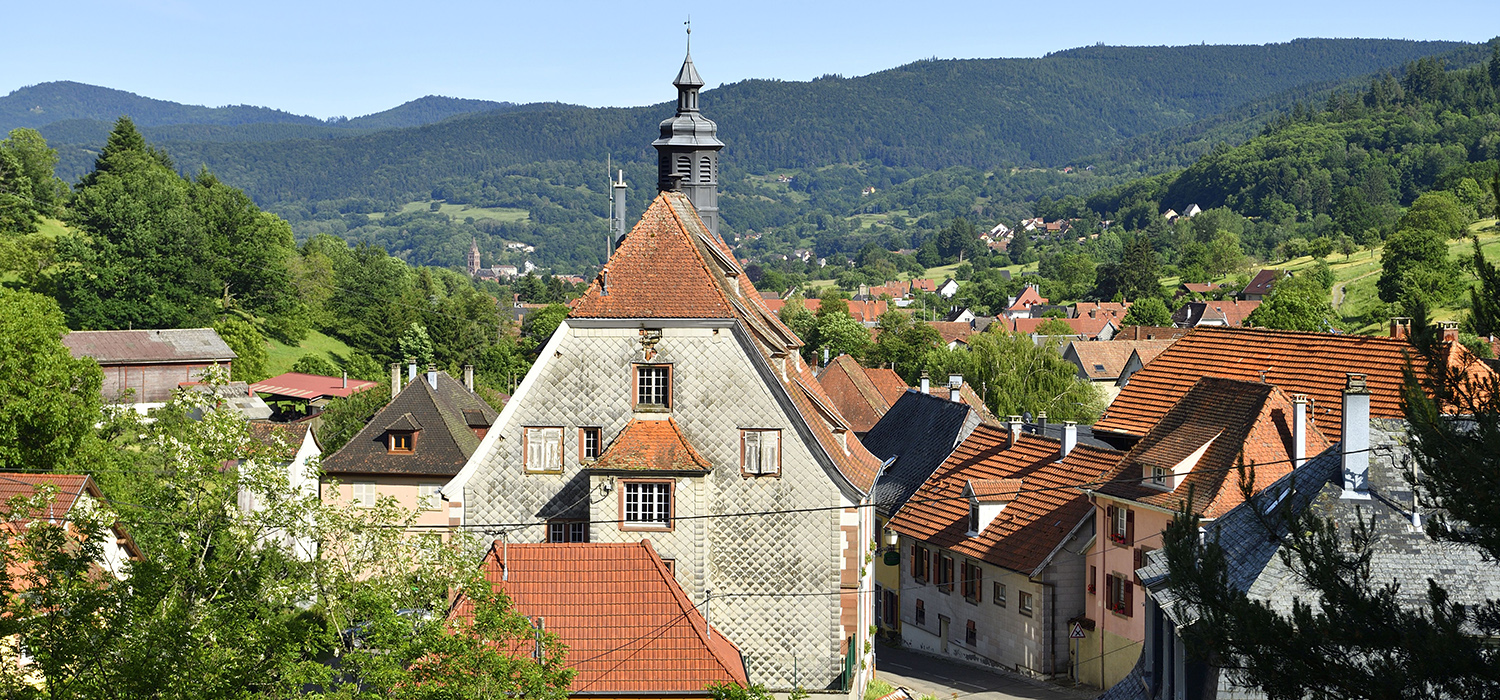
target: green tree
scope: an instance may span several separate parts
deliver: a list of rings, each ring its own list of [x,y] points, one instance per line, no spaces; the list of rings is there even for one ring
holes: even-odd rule
[[[323,376],[340,376],[341,370],[337,367],[324,356],[310,353],[301,356],[292,366],[290,371],[300,373]]]
[[[1465,235],[1469,221],[1460,202],[1452,193],[1444,191],[1436,191],[1423,194],[1415,200],[1398,222],[1398,227],[1404,229],[1414,229],[1434,232],[1448,239],[1456,239]]]
[[[432,341],[425,326],[413,321],[401,335],[398,343],[399,351],[402,357],[411,359],[418,365],[419,371],[433,364],[435,360]]]
[[[804,297],[798,293],[786,299],[782,309],[778,312],[778,316],[804,343],[804,355],[810,358],[815,337],[817,322],[816,316],[806,308]]]
[[[321,422],[316,432],[323,454],[330,455],[336,452],[357,434],[371,418],[389,403],[392,397],[388,387],[375,387],[346,397],[332,399],[321,413]]]
[[[1405,302],[1414,297],[1420,297],[1434,307],[1450,297],[1458,277],[1457,266],[1449,259],[1445,235],[1437,230],[1403,227],[1386,239],[1381,256],[1382,271],[1377,281],[1378,297],[1386,303]]]
[[[1033,257],[1031,234],[1022,226],[1014,230],[1012,238],[1008,244],[1006,250],[1012,264],[1023,265],[1031,261]]]
[[[908,384],[915,383],[920,372],[922,361],[927,352],[943,346],[941,335],[928,324],[914,320],[907,314],[893,309],[881,315],[877,327],[879,331],[874,343],[867,351],[866,358],[870,366],[889,366],[906,380]]]
[[[30,233],[36,230],[38,217],[30,181],[24,173],[22,164],[16,156],[5,149],[0,148],[0,235],[23,233]]]
[[[1493,263],[1488,262],[1477,237],[1473,241],[1474,250],[1473,265],[1479,283],[1469,289],[1470,307],[1463,323],[1465,331],[1486,339],[1490,336],[1500,334],[1500,268]]]
[[[1034,331],[1035,334],[1046,336],[1060,336],[1073,335],[1075,332],[1073,328],[1060,318],[1048,318],[1036,327]]]
[[[536,351],[540,351],[541,346],[545,345],[562,322],[566,319],[569,309],[565,304],[553,303],[528,315],[522,325],[522,332],[535,343]]]
[[[1123,326],[1135,326],[1168,327],[1172,325],[1171,313],[1163,301],[1157,297],[1147,297],[1136,301],[1132,303],[1126,315],[1121,322]]]
[[[1159,258],[1148,235],[1136,234],[1126,242],[1121,262],[1110,267],[1107,273],[1101,274],[1105,281],[1101,285],[1100,296],[1110,298],[1119,295],[1128,300],[1134,301],[1162,295]]]
[[[1314,275],[1304,273],[1278,282],[1273,288],[1271,294],[1248,316],[1247,325],[1284,330],[1326,332],[1334,327],[1335,315],[1330,302],[1329,292]]]
[[[257,330],[253,324],[235,316],[226,316],[214,324],[213,328],[237,356],[231,363],[231,379],[235,381],[256,382],[269,376],[269,354],[266,338]]]
[[[33,293],[0,290],[0,408],[0,471],[58,471],[85,472],[98,466],[102,448],[94,428],[100,414],[102,372],[91,358],[74,358],[60,340],[67,330],[55,301]]]
[[[819,344],[819,353],[825,347],[831,357],[844,353],[856,358],[863,357],[871,343],[869,329],[847,313],[834,312],[820,315],[817,320],[817,336]]]
[[[16,158],[22,173],[29,181],[32,197],[39,212],[54,216],[67,194],[67,186],[55,174],[58,158],[57,151],[51,148],[39,132],[28,128],[17,128],[9,132],[8,138],[0,142],[0,149],[8,152]]]
[[[1102,413],[1104,406],[1102,393],[1089,382],[1078,377],[1076,366],[1061,358],[1055,341],[1037,344],[1026,334],[1014,334],[1002,331],[974,334],[968,340],[968,350],[936,349],[927,354],[924,364],[931,377],[961,374],[980,394],[991,411],[997,415],[1019,415],[1028,411],[1034,415],[1044,411],[1054,419],[1092,423]]]

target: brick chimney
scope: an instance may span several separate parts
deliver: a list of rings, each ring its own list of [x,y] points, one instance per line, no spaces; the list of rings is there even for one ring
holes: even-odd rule
[[[1441,322],[1440,326],[1442,334],[1442,340],[1446,342],[1456,342],[1458,339],[1458,326],[1457,322],[1448,321],[1446,322]]]
[[[1296,394],[1293,398],[1293,431],[1292,462],[1294,468],[1300,467],[1306,462],[1306,449],[1307,439],[1306,434],[1307,412],[1309,400],[1305,394]]]
[[[1410,335],[1412,318],[1408,317],[1391,317],[1390,322],[1390,337],[1399,339],[1408,337]]]
[[[1368,485],[1369,459],[1370,394],[1366,382],[1366,375],[1358,373],[1347,373],[1346,386],[1344,390],[1341,422],[1342,432],[1341,450],[1342,454],[1343,489],[1342,499],[1370,499]]]

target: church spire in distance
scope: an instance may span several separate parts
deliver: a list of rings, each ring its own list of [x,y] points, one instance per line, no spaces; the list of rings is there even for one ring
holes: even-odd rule
[[[676,115],[660,123],[660,137],[652,143],[658,152],[658,190],[663,191],[679,191],[687,195],[710,232],[718,236],[717,178],[718,174],[718,152],[725,146],[717,137],[717,125],[700,114],[698,101],[700,90],[705,84],[692,62],[689,43],[689,51],[673,84],[678,92]],[[689,19],[687,30],[690,43],[691,27]]]

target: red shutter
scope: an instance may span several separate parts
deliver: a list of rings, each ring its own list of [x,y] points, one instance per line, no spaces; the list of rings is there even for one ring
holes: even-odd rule
[[[1129,581],[1123,581],[1122,584],[1124,588],[1124,609],[1123,614],[1128,617],[1133,616],[1133,591],[1134,585]]]
[[[1130,510],[1126,510],[1126,540],[1125,544],[1129,545],[1133,545],[1134,541],[1134,512]]]

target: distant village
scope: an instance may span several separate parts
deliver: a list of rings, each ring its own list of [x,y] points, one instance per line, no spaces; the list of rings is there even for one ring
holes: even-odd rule
[[[1162,547],[1164,532],[1183,508],[1201,519],[1203,537],[1226,543],[1231,583],[1273,609],[1289,610],[1305,584],[1277,558],[1278,541],[1261,531],[1266,513],[1312,509],[1346,526],[1371,517],[1380,535],[1368,564],[1415,606],[1433,576],[1466,604],[1500,598],[1500,567],[1473,548],[1432,540],[1420,526],[1425,507],[1403,476],[1412,452],[1401,399],[1413,332],[1410,319],[1394,317],[1381,337],[1247,328],[1244,322],[1288,272],[1262,268],[1241,289],[1183,283],[1167,326],[1126,325],[1133,300],[1053,304],[1031,283],[992,316],[964,307],[922,308],[921,295],[954,298],[959,281],[918,279],[860,286],[847,301],[849,314],[876,338],[888,311],[925,314],[949,350],[964,350],[978,334],[1005,332],[1053,346],[1108,402],[1092,426],[1038,414],[996,415],[970,376],[923,376],[911,385],[888,366],[864,366],[848,354],[805,360],[802,341],[778,313],[794,298],[816,313],[815,295],[759,291],[718,231],[717,182],[722,141],[696,103],[703,81],[688,58],[674,81],[679,97],[658,138],[660,191],[631,231],[612,223],[613,254],[595,277],[562,277],[585,288],[512,393],[494,406],[476,392],[472,366],[457,375],[415,362],[392,364],[384,381],[290,372],[255,382],[205,383],[208,368],[233,365],[237,356],[213,329],[74,331],[62,339],[74,356],[93,358],[104,371],[103,398],[148,417],[181,392],[200,392],[243,417],[256,439],[295,446],[281,465],[293,485],[320,498],[371,505],[386,496],[413,513],[412,532],[463,531],[487,538],[481,569],[525,617],[544,620],[577,660],[574,697],[705,698],[712,683],[758,686],[775,693],[863,699],[898,651],[940,668],[979,669],[1034,683],[1032,697],[1179,698],[1264,698],[1183,646],[1197,620],[1178,602]],[[324,452],[318,432],[328,404],[367,392],[390,398],[341,448]],[[57,485],[56,509],[65,514],[101,497],[86,475],[32,474],[7,478],[9,495]],[[1453,364],[1489,378],[1496,370],[1458,343],[1456,324],[1446,324],[1441,341]],[[537,271],[533,264],[482,266],[475,242],[466,269],[476,279],[508,280]],[[116,572],[139,551],[123,522],[109,538],[106,569]],[[1070,236],[1070,222],[1034,218],[1017,227],[1044,236]],[[1003,252],[1017,231],[1001,223],[980,236],[987,247]],[[1254,483],[1242,490],[1237,468],[1253,466]],[[287,543],[317,557],[315,541]]]

